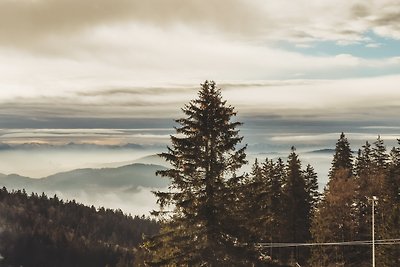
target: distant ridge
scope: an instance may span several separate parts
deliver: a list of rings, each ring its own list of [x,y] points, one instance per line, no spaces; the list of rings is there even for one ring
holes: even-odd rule
[[[9,190],[25,190],[28,194],[32,193],[45,194],[51,196],[57,195],[60,199],[67,200],[74,200],[87,205],[101,206],[113,209],[120,209],[127,213],[135,215],[142,214],[146,214],[157,207],[156,199],[152,191],[164,190],[169,184],[169,179],[158,176],[155,174],[157,170],[163,170],[167,167],[153,164],[134,163],[115,168],[100,168],[96,169],[90,168],[80,169],[64,172],[57,173],[43,178],[37,179],[14,174],[6,175],[0,175],[0,188],[4,186]]]
[[[335,152],[335,149],[326,148],[324,149],[315,150],[307,152],[308,153],[313,153],[328,154],[332,154],[332,156]],[[353,154],[357,152],[356,151],[352,151]]]
[[[159,188],[163,188],[168,186],[168,180],[155,175],[156,170],[163,170],[166,168],[160,165],[137,163],[132,164],[114,168],[109,168],[91,169],[93,168],[78,169],[66,172],[62,172],[42,178],[36,179],[15,174],[5,175],[0,173],[0,187],[4,186],[10,189],[24,189],[35,192],[50,191],[58,191],[63,192],[73,190],[85,190],[89,191],[101,189],[112,189],[129,188],[135,191],[138,187]]]
[[[115,168],[127,165],[135,164],[140,163],[138,164],[156,165],[165,167],[169,167],[169,163],[162,158],[156,154],[146,156],[133,160],[117,162],[105,163],[99,164],[98,163],[97,168]]]
[[[326,148],[324,149],[320,149],[307,152],[308,153],[312,153],[327,154],[333,154],[335,153],[335,149]]]

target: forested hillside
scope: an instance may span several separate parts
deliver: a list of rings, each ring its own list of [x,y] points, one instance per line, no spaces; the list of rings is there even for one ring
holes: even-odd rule
[[[84,266],[131,266],[135,264],[139,264],[140,260],[137,249],[142,240],[143,235],[151,236],[157,233],[159,229],[158,222],[142,217],[131,217],[124,214],[120,211],[85,206],[74,201],[64,202],[56,197],[48,198],[45,194],[40,195],[34,194],[29,196],[23,191],[8,192],[4,187],[0,192],[0,255],[4,259],[0,262],[0,266],[52,267],[57,266],[61,267]]]

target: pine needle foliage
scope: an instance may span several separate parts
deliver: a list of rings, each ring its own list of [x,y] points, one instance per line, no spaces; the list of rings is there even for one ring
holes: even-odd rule
[[[235,173],[246,163],[245,145],[237,149],[243,138],[239,134],[237,127],[243,123],[232,121],[236,113],[233,107],[228,105],[222,98],[220,90],[213,81],[205,81],[201,86],[197,99],[191,101],[181,109],[186,117],[177,120],[176,135],[171,136],[172,145],[168,148],[168,152],[159,155],[165,159],[173,166],[167,170],[159,171],[158,175],[171,179],[171,185],[168,192],[155,192],[161,210],[155,213],[163,218],[163,226],[160,235],[155,237],[147,243],[147,247],[153,254],[152,260],[147,264],[155,266],[246,266],[258,261],[258,255],[253,246],[240,238],[245,230],[240,228],[242,224],[237,208],[240,199],[239,188],[244,177]]]

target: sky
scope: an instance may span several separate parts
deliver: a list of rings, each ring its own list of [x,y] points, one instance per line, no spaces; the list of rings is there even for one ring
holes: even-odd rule
[[[228,103],[236,107],[240,120],[245,122],[243,133],[250,144],[265,143],[269,150],[281,145],[315,144],[332,147],[343,130],[357,145],[366,139],[372,139],[379,135],[393,143],[399,135],[400,81],[400,0],[329,1],[323,0],[274,1],[258,0],[148,0],[144,1],[134,0],[0,0],[0,143],[11,144],[32,143],[93,143],[105,145],[131,143],[167,143],[173,124],[173,119],[182,116],[180,108],[191,99],[195,98],[200,83],[206,80],[216,81]]]
[[[379,134],[389,147],[397,144],[400,132],[400,0],[278,0],[84,0],[0,0],[0,174],[16,173],[36,178],[78,168],[96,168],[122,166],[163,150],[170,141],[175,119],[182,116],[180,108],[196,96],[202,82],[213,79],[222,90],[222,95],[238,112],[237,120],[244,122],[240,132],[248,146],[248,159],[286,157],[292,145],[296,146],[304,165],[311,162],[319,175],[320,190],[326,184],[332,153],[309,153],[317,149],[333,148],[341,131],[345,132],[355,151],[367,140],[373,142]],[[148,189],[123,200],[113,191],[97,199],[82,195],[75,197],[81,202],[122,208],[129,213],[135,209],[142,213],[156,202]]]

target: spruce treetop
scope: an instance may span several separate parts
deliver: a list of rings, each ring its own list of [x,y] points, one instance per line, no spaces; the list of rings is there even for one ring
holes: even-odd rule
[[[349,142],[348,141],[344,133],[342,132],[336,144],[334,157],[333,158],[331,168],[329,173],[329,177],[332,178],[335,176],[336,172],[340,169],[344,169],[348,172],[349,178],[352,174],[353,168],[353,157]]]

